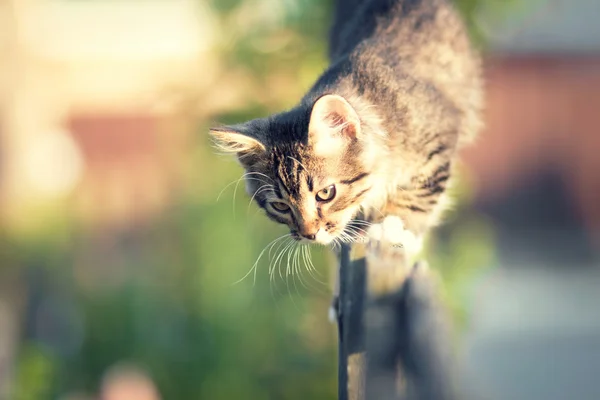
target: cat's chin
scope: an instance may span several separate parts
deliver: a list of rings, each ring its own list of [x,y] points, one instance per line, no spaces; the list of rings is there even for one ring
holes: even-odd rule
[[[328,245],[332,243],[335,237],[322,229],[317,232],[314,242],[323,245]]]
[[[327,245],[331,244],[334,240],[336,236],[329,233],[322,229],[320,229],[316,234],[313,239],[309,239],[299,235],[296,233],[292,233],[292,237],[297,241],[303,244],[314,244]]]
[[[335,238],[336,237],[322,230],[321,230],[315,235],[315,239],[311,240],[310,239],[302,238],[299,239],[300,243],[312,244],[327,245],[331,244]]]

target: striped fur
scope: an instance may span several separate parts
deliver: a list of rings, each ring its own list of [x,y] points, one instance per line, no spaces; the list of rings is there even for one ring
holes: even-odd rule
[[[235,126],[213,129],[212,134],[222,148],[236,154],[246,171],[248,192],[273,220],[288,225],[294,237],[326,244],[343,237],[350,221],[358,217],[378,222],[384,215],[398,215],[408,229],[421,236],[438,221],[447,199],[446,192],[451,179],[452,165],[458,148],[475,136],[480,127],[481,93],[480,60],[471,46],[462,21],[448,0],[340,0],[330,39],[331,66],[324,72],[297,106],[288,111]],[[336,196],[329,201],[319,201],[318,193],[330,193],[333,184]]]

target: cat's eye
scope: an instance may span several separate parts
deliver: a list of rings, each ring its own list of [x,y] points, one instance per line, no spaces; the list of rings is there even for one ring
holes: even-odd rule
[[[283,202],[271,202],[270,205],[276,210],[280,212],[288,212],[290,209],[289,205]]]
[[[330,185],[330,186],[319,191],[316,196],[316,199],[321,202],[326,202],[330,201],[334,198],[336,194],[336,190],[335,185]]]

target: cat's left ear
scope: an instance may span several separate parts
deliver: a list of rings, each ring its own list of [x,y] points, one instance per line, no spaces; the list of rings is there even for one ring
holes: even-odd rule
[[[266,148],[261,137],[261,130],[257,121],[251,121],[241,124],[212,128],[210,129],[210,133],[219,149],[227,153],[231,153],[236,155],[242,164],[248,164],[265,153]]]
[[[352,141],[360,137],[361,133],[360,119],[354,108],[342,97],[338,95],[324,95],[317,100],[313,106],[310,118],[309,127],[309,142],[315,149],[316,153],[330,152],[343,145],[343,142]]]

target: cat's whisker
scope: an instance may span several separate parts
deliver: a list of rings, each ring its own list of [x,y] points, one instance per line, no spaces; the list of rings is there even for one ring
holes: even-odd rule
[[[314,280],[310,266],[308,263],[307,254],[307,247],[309,247],[305,245],[301,245],[299,256],[299,262],[303,262],[305,268],[309,275],[310,278],[311,276]],[[300,268],[300,271],[302,271],[302,268]]]
[[[271,273],[272,267],[274,262],[274,258],[276,258],[280,249],[288,243],[288,241],[283,241],[278,244],[276,250],[275,247],[273,245],[269,251],[268,256],[270,260],[269,269],[269,273]],[[275,249],[274,254],[274,256],[273,258],[272,253],[274,249]]]
[[[310,246],[303,246],[301,256],[302,254],[302,259],[304,263],[305,268],[308,273],[309,277],[314,281],[319,282],[317,283],[322,283],[315,275],[310,258],[310,254],[308,253],[309,247]]]
[[[250,172],[246,172],[242,175],[242,179],[243,178],[253,175],[258,175],[266,178],[272,181],[272,178],[268,176],[263,173],[252,171]]]
[[[272,284],[274,280],[275,272],[275,267],[274,260],[276,259],[271,259],[268,270],[269,272],[269,279],[271,283]],[[278,251],[282,244],[281,242],[276,251],[276,256],[278,255],[277,251]]]
[[[358,241],[359,238],[360,240],[361,234],[359,233],[354,231],[349,228],[348,227],[345,233],[347,238],[350,243],[354,243]]]
[[[310,289],[306,284],[304,281],[302,274],[302,270],[300,266],[300,254],[301,246],[303,245],[296,245],[295,250],[294,248],[293,265],[293,270],[296,271],[292,275],[292,276],[296,275],[301,284],[306,290],[310,290]],[[294,285],[296,286],[295,281],[294,279]],[[296,287],[297,292],[298,292],[297,288]],[[299,295],[300,297],[300,293],[298,293]]]
[[[300,281],[303,286],[308,290],[316,290],[306,279],[303,274],[303,270],[309,268],[306,268],[306,262],[304,259],[304,266],[302,265],[303,257],[306,245],[299,245],[298,250],[296,255],[297,261],[296,265],[297,269],[297,273]]]
[[[261,181],[261,182],[263,181],[258,178],[252,178],[254,177],[245,178],[243,175],[242,177],[234,179],[234,180],[226,185],[219,193],[216,200],[218,202],[224,191],[232,185],[238,183],[242,180],[247,179]]]
[[[385,215],[380,209],[373,205],[369,206],[372,208],[378,212],[379,212],[380,215],[385,218]]]
[[[294,239],[289,239],[285,244],[282,250],[275,257],[270,280],[271,292],[274,283],[275,283],[274,276],[275,278],[275,272],[276,268],[279,272],[279,276],[283,282],[283,278],[281,272],[281,262],[286,252],[290,249],[294,242]],[[288,291],[289,293],[289,286]]]
[[[358,239],[362,239],[367,235],[367,231],[364,230],[364,229],[357,227],[348,225],[347,227],[346,225],[346,231],[356,236],[354,239],[356,240]]]
[[[289,284],[290,266],[290,260],[293,248],[291,245],[287,252],[287,262],[285,268],[285,280],[286,286],[288,290],[288,293],[291,297],[292,295]]]
[[[311,277],[313,277],[313,279],[317,280],[314,275],[315,270],[313,263],[312,263],[309,251],[310,251],[310,246],[306,245],[302,247],[302,253],[306,269]]]
[[[239,184],[244,177],[242,177],[236,184],[234,190],[232,202],[232,214],[234,220],[235,218],[235,201]]]
[[[290,262],[294,248],[292,246],[288,252],[287,258],[286,273],[286,281],[288,277],[289,277],[291,265]]]
[[[358,228],[351,228],[350,231],[351,234],[354,235],[354,240],[355,242],[364,239],[366,235],[366,231],[362,229]]]
[[[353,222],[349,222],[348,225],[353,226],[364,226],[368,227],[372,225],[371,223],[367,223],[360,221],[351,221]]]
[[[307,169],[300,161],[295,158],[291,156],[286,156],[296,162],[305,170],[307,170]]]
[[[339,239],[336,237],[334,237],[331,243],[333,250],[341,248],[341,245],[339,243]]]
[[[359,234],[363,235],[367,234],[367,231],[364,229],[360,227],[354,226],[347,226],[346,228],[351,231]]]
[[[272,266],[270,264],[269,269],[269,271],[271,276],[271,280],[273,280],[275,271],[277,264],[277,263],[280,258],[284,254],[285,250],[288,246],[290,244],[290,240],[294,240],[290,238],[288,240],[281,243],[278,246],[275,252],[275,255]],[[279,249],[283,248],[281,251]]]
[[[272,191],[274,187],[272,184],[266,184],[257,189],[256,191],[250,199],[248,204],[247,211],[247,213],[249,209],[252,203],[252,202],[258,194],[262,191],[270,190]]]
[[[345,227],[350,227],[356,229],[361,229],[365,228],[367,229],[372,225],[360,224],[350,223]]]
[[[292,261],[292,269],[291,267],[292,272],[291,274],[293,278],[296,274],[297,276],[298,271],[297,266],[298,268],[297,260],[297,256],[299,248],[299,245],[296,245],[293,250]]]
[[[279,243],[276,248],[274,252],[274,257],[271,259],[271,253],[275,247],[271,247],[269,251],[269,257],[271,260],[269,266],[269,284],[272,297],[274,297],[273,287],[275,283],[275,277],[276,267],[278,260],[282,257],[285,252],[285,250],[290,243],[293,239],[289,237],[287,239]],[[277,291],[279,295],[279,290],[277,290]],[[279,251],[281,250],[283,246],[283,250]]]
[[[269,277],[271,289],[275,279],[276,260],[277,261],[280,254],[282,254],[280,251],[281,248],[287,246],[288,242],[289,241],[282,241],[284,242],[280,242],[275,251],[275,257],[270,261],[269,268]],[[269,257],[271,258],[270,254],[273,249],[272,247],[269,251]]]
[[[274,248],[274,246],[273,246],[269,249],[268,256],[269,258],[272,263],[272,252]],[[286,242],[281,242],[283,243],[279,243],[279,244],[276,251],[277,253],[277,251],[281,246],[281,245]],[[292,235],[288,233],[289,234],[283,235],[289,237]],[[270,269],[269,267],[269,271],[270,273]]]
[[[283,258],[288,250],[290,249],[293,244],[293,239],[291,239],[291,242],[288,242],[280,253],[275,259],[274,268],[277,268],[277,270],[282,281],[284,280],[281,270],[281,263],[283,260]]]
[[[243,175],[245,178],[245,176],[254,175],[258,175],[262,177],[266,178],[272,182],[273,182],[273,179],[267,175],[263,173],[257,172],[248,172]]]
[[[345,231],[344,233],[343,231],[339,233],[338,238],[339,239],[341,243],[346,243],[346,237],[347,237],[345,233]]]
[[[307,251],[307,257],[308,263],[316,275],[316,276],[321,277],[321,275],[318,269],[317,269],[312,261],[312,256],[311,247],[309,246],[306,247]],[[321,281],[320,279],[315,279],[324,285],[328,286],[327,285],[326,283]]]
[[[345,244],[346,243],[353,243],[354,241],[352,237],[347,233],[345,232],[341,232],[340,235],[340,239],[341,237]]]
[[[235,200],[237,193],[238,187],[240,182],[245,179],[256,180],[260,182],[264,182],[262,179],[253,177],[252,175],[257,175],[266,177],[270,180],[272,181],[273,180],[264,174],[257,172],[245,172],[240,179],[238,179],[235,185],[232,203],[232,213],[234,220],[235,218]]]
[[[290,234],[285,234],[275,239],[265,246],[252,266],[248,272],[241,278],[233,283],[232,282],[232,286],[238,284],[248,277],[254,270],[254,285],[256,282],[256,273],[258,264],[263,255],[267,249],[271,247],[275,244],[280,240],[288,236],[290,236]]]
[[[290,263],[293,247],[296,241],[292,241],[286,248],[283,252],[287,252],[287,264],[285,269],[286,275],[285,281],[288,292],[289,295],[291,300],[295,307],[297,307],[293,299],[293,296],[290,289],[289,285]],[[295,278],[294,280],[294,286],[295,284]],[[297,292],[297,288],[296,286],[296,290]]]
[[[367,235],[368,237],[368,231],[372,225],[371,223],[360,221],[357,222],[359,223],[351,223],[346,227],[353,232],[362,239],[364,239]]]
[[[349,224],[353,225],[354,224],[358,224],[362,225],[369,226],[373,225],[373,223],[365,220],[357,219],[352,219]]]
[[[308,273],[310,278],[314,281],[324,286],[328,286],[315,276],[315,272],[314,266],[310,258],[310,245],[302,245],[301,257],[302,256],[305,268]],[[326,293],[321,287],[316,287],[310,284],[310,281],[308,284],[312,290],[313,289],[321,293]]]
[[[291,236],[288,232],[288,234],[283,235],[271,243],[268,248],[269,249],[268,252],[269,259],[271,259],[271,252],[276,244],[281,240],[285,238],[289,238]],[[269,265],[268,269],[270,275],[270,263],[269,261]],[[256,268],[255,270],[255,282],[256,280]],[[281,246],[281,243],[285,243],[285,241],[284,241],[280,243]],[[262,252],[261,255],[262,257]]]

